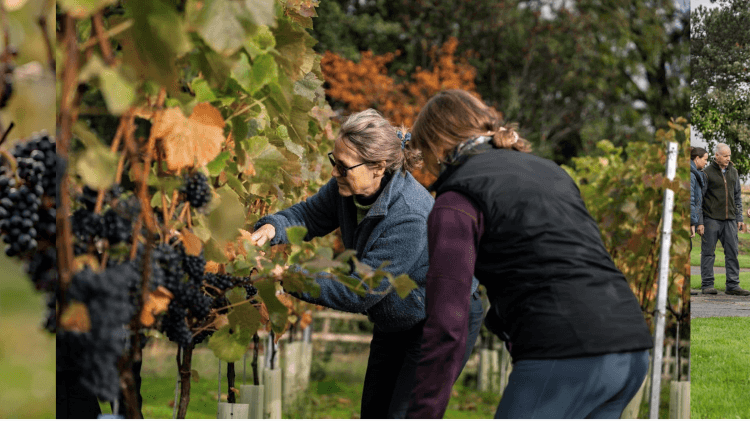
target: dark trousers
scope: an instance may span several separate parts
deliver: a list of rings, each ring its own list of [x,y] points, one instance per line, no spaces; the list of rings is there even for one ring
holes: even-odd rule
[[[420,360],[422,337],[424,322],[421,322],[414,327],[404,332],[382,332],[376,327],[373,334],[363,390],[361,409],[361,419],[384,418],[405,418],[411,393],[415,385],[416,370]],[[483,317],[482,305],[477,292],[471,295],[469,329],[461,371],[465,365],[470,355],[479,334]]]
[[[701,288],[710,288],[714,286],[714,273],[713,269],[715,260],[715,250],[717,241],[721,241],[725,254],[726,282],[726,291],[739,288],[738,236],[738,228],[736,220],[715,220],[704,216],[704,233],[701,244],[702,248],[701,253],[701,275],[702,283]]]
[[[505,390],[494,418],[511,418],[516,419],[537,418],[554,419],[569,418],[582,419],[586,418],[607,419],[620,418],[622,412],[638,391],[647,373],[649,362],[649,351],[639,351],[626,353],[614,353],[591,357],[542,360],[522,360],[515,363]]]

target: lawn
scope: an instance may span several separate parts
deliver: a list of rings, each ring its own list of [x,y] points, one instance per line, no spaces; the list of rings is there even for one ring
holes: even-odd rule
[[[691,415],[692,419],[719,418],[731,418],[750,419],[750,402],[748,398],[750,389],[750,326],[750,318],[728,317],[722,318],[692,319],[691,324],[691,356],[692,360],[691,381]]]
[[[42,296],[34,291],[32,285],[17,263],[6,258],[4,254],[0,253],[0,333],[0,411],[0,418],[55,418],[55,342],[54,337],[42,331],[40,327],[45,310]]]
[[[738,260],[741,268],[750,268],[750,233],[739,233],[739,239],[740,243]],[[693,238],[692,238],[691,265],[696,266],[700,266],[701,238],[698,234]],[[717,242],[715,254],[716,256],[714,266],[721,267],[725,267],[725,258],[721,242]]]
[[[283,403],[283,418],[359,418],[362,389],[367,359],[367,351],[358,353],[328,353],[316,351],[308,391],[294,404]],[[174,347],[161,339],[148,346],[144,354],[142,394],[144,399],[143,412],[145,418],[171,418],[176,376]],[[203,348],[194,353],[193,368],[199,373],[199,379],[191,384],[191,396],[186,418],[216,418],[217,398],[218,361],[208,349]],[[500,397],[492,393],[483,393],[476,390],[476,369],[467,368],[454,386],[453,395],[444,418],[493,418]],[[243,375],[242,364],[238,363],[236,367],[238,385],[242,383]],[[226,402],[226,378],[222,369],[222,401]],[[100,403],[102,413],[111,413],[109,403]],[[248,359],[246,373],[249,383],[252,377],[252,370]]]
[[[715,274],[714,285],[716,289],[721,291],[725,291],[726,287],[726,275],[720,274]],[[750,272],[740,272],[739,278],[740,280],[740,287],[744,289],[750,290]],[[699,274],[691,276],[691,289],[701,289],[701,277]]]

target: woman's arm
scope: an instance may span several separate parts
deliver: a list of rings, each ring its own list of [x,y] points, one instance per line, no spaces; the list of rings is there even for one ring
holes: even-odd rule
[[[438,197],[428,220],[430,264],[426,279],[427,284],[426,291],[427,317],[423,332],[422,354],[416,375],[416,386],[412,394],[407,418],[442,418],[448,403],[452,386],[460,371],[468,334],[469,296],[477,257],[476,253],[483,230],[483,218],[481,213],[470,200],[456,192],[447,192]]]
[[[691,226],[699,225],[699,216],[698,212],[700,211],[698,204],[698,198],[701,193],[702,195],[702,190],[698,184],[695,174],[691,172],[690,176],[691,178],[691,199],[690,203],[691,211]]]
[[[254,226],[254,231],[266,224],[272,224],[275,229],[275,236],[270,240],[271,245],[287,243],[286,228],[294,226],[303,226],[308,230],[304,240],[308,241],[315,237],[326,235],[340,226],[337,213],[339,195],[336,181],[333,177],[329,182],[320,189],[317,193],[306,200],[274,214],[262,217]]]
[[[390,225],[375,241],[370,249],[361,256],[361,262],[373,268],[377,268],[385,261],[391,262],[383,269],[397,276],[404,273],[410,273],[419,262],[423,251],[427,245],[426,224],[425,218],[417,214],[402,215],[395,221],[382,221]],[[387,295],[382,293],[391,285],[386,277],[377,286],[363,296],[357,294],[325,272],[316,274],[316,282],[322,287],[319,297],[314,297],[308,293],[292,294],[296,297],[308,302],[322,305],[338,310],[355,313],[363,313],[376,304]],[[351,277],[360,278],[357,273],[352,273]]]

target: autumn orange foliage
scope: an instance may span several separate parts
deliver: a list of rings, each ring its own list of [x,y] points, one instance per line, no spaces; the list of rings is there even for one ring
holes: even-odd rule
[[[331,98],[345,103],[347,111],[351,113],[373,108],[379,111],[393,124],[411,127],[421,108],[432,96],[441,91],[451,89],[462,89],[476,94],[475,85],[476,69],[468,63],[466,57],[456,57],[455,53],[458,46],[458,39],[452,37],[439,48],[433,47],[428,53],[431,63],[430,68],[424,69],[420,68],[405,81],[398,83],[389,75],[388,66],[400,52],[375,55],[370,51],[362,52],[358,63],[345,59],[330,51],[326,52],[321,62],[321,67],[328,85],[326,92]],[[413,174],[419,182],[426,186],[433,182],[435,177],[417,169]],[[402,70],[398,76],[407,76]]]
[[[322,57],[321,66],[328,86],[326,93],[332,98],[346,103],[347,111],[355,112],[370,108],[376,109],[394,124],[402,124],[408,127],[412,125],[420,109],[434,94],[447,89],[463,89],[471,92],[475,91],[476,70],[467,61],[465,57],[456,58],[455,54],[459,41],[453,36],[439,48],[433,47],[429,53],[431,64],[429,69],[419,69],[405,82],[397,83],[388,73],[388,65],[400,52],[375,55],[370,51],[362,52],[360,61],[356,63],[345,59],[329,51]]]

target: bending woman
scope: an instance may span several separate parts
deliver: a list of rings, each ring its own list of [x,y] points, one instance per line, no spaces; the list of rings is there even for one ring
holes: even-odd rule
[[[384,268],[395,276],[406,273],[419,285],[403,300],[394,292],[382,294],[390,285],[386,278],[371,292],[361,297],[323,272],[315,277],[322,290],[317,298],[307,294],[292,294],[303,300],[347,312],[367,314],[374,327],[363,391],[361,418],[401,418],[405,415],[419,357],[425,316],[425,277],[428,266],[427,233],[427,217],[434,202],[427,190],[418,183],[409,172],[420,159],[418,153],[405,148],[405,140],[399,139],[396,129],[374,110],[367,110],[351,116],[342,126],[333,150],[329,155],[333,178],[312,197],[283,211],[260,219],[252,236],[258,246],[269,240],[272,245],[287,242],[285,228],[292,226],[305,226],[308,230],[305,240],[326,235],[340,226],[344,247],[356,250],[356,258],[373,268],[385,261],[391,262]],[[462,300],[466,311],[460,317],[463,328],[470,332],[461,355],[463,362],[456,367],[459,373],[469,356],[481,327],[482,307],[476,292],[478,281],[465,290]],[[457,374],[448,381],[453,384]]]
[[[470,292],[473,274],[486,286],[491,305],[485,325],[507,343],[514,366],[494,417],[499,418],[617,418],[641,385],[647,371],[651,336],[639,305],[623,274],[617,269],[602,242],[597,225],[587,211],[576,185],[569,175],[554,162],[531,155],[527,143],[510,127],[503,126],[496,112],[465,91],[440,92],[421,110],[413,129],[413,145],[422,151],[427,169],[440,177],[432,186],[438,196],[428,220],[430,267],[427,274],[427,319],[424,329],[423,351],[409,410],[408,418],[441,418],[451,392],[450,379],[458,372],[467,334],[464,322],[455,315],[467,312],[468,304],[460,298]]]

